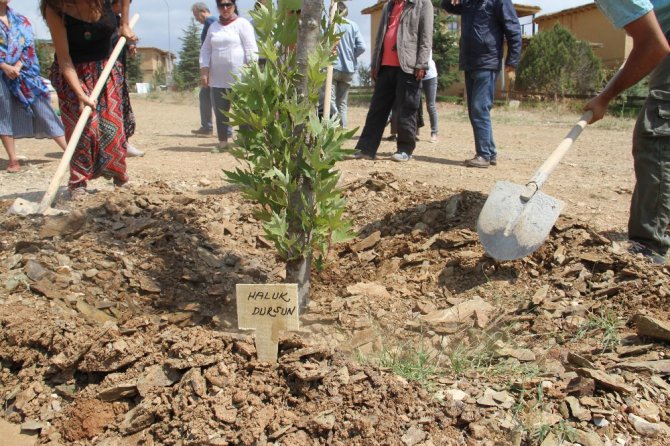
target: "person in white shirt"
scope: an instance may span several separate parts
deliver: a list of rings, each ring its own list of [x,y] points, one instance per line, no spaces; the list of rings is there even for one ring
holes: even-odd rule
[[[218,149],[225,149],[228,144],[229,118],[223,113],[230,110],[230,102],[227,97],[232,86],[241,73],[242,67],[256,59],[258,51],[253,27],[249,21],[238,16],[235,0],[217,0],[217,8],[220,14],[218,21],[211,24],[201,48],[200,55],[201,85],[210,87],[214,109],[219,142]]]

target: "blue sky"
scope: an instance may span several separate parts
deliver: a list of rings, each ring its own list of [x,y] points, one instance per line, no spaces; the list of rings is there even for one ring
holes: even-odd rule
[[[140,13],[140,20],[136,28],[136,32],[141,39],[139,45],[144,46],[157,47],[177,54],[182,45],[179,37],[183,36],[183,31],[188,26],[191,16],[190,8],[195,0],[134,0],[130,11]],[[32,22],[37,38],[49,38],[48,30],[38,11],[39,0],[12,0],[9,5],[27,17]],[[376,0],[349,0],[349,19],[357,22],[369,49],[371,39],[370,20],[369,15],[362,15],[360,11],[376,3]],[[587,0],[522,0],[520,4],[539,6],[542,10],[539,15],[589,3],[591,2]],[[237,0],[241,15],[245,16],[248,10],[253,6],[254,0]],[[204,0],[215,11],[215,0]],[[369,61],[369,51],[360,58],[366,63]]]

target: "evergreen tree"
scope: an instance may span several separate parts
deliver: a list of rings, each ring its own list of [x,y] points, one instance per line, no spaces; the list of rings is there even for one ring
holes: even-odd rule
[[[519,65],[516,86],[518,90],[552,95],[556,97],[571,94],[589,94],[599,89],[602,83],[602,75],[601,62],[595,55],[587,42],[578,40],[565,28],[557,24],[551,30],[542,32],[534,36],[530,44],[523,54]]]
[[[357,70],[359,81],[359,85],[364,87],[368,87],[372,86],[371,69],[370,65],[360,63]]]
[[[126,64],[126,76],[128,85],[133,89],[135,84],[143,82],[143,75],[141,71],[141,56],[138,52],[135,57],[128,57]]]
[[[156,89],[160,86],[162,85],[166,85],[167,81],[166,70],[164,66],[160,66],[154,73],[152,81],[153,84],[153,88]]]
[[[201,30],[192,17],[190,23],[184,33],[184,37],[179,38],[182,42],[182,48],[179,54],[180,59],[175,72],[174,80],[178,88],[182,90],[191,90],[199,85],[200,75],[199,63],[200,45],[201,47],[200,36]]]
[[[434,1],[436,14],[433,33],[433,59],[435,62],[438,74],[438,89],[445,89],[459,80],[460,76],[458,62],[459,64],[459,37],[457,33],[449,30],[449,24],[458,20],[457,17],[445,13],[441,9],[439,1]]]

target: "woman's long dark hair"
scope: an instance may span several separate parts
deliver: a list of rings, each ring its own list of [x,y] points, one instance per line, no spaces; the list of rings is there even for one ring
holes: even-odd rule
[[[59,15],[63,15],[64,4],[74,4],[76,0],[40,0],[40,10],[43,17],[46,21],[46,11],[47,5],[59,14]],[[104,6],[104,0],[90,0],[92,7],[97,12],[102,13]]]

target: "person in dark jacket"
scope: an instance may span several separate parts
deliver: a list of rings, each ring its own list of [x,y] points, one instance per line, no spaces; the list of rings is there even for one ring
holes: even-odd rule
[[[497,153],[493,135],[490,114],[493,103],[498,73],[502,67],[504,41],[507,41],[507,57],[505,61],[505,71],[513,77],[520,58],[522,42],[520,24],[511,0],[442,0],[441,7],[450,13],[461,15],[460,59],[459,64],[465,75],[468,112],[474,135],[476,153],[474,158],[465,161],[466,166],[484,168],[497,164]]]
[[[375,158],[390,113],[397,98],[401,99],[397,107],[398,119],[397,152],[392,156],[393,161],[404,162],[409,161],[416,146],[417,113],[421,96],[421,81],[428,69],[432,48],[433,20],[433,7],[430,0],[389,0],[384,7],[378,31],[371,69],[372,78],[376,83],[363,130],[351,159],[371,160]]]

